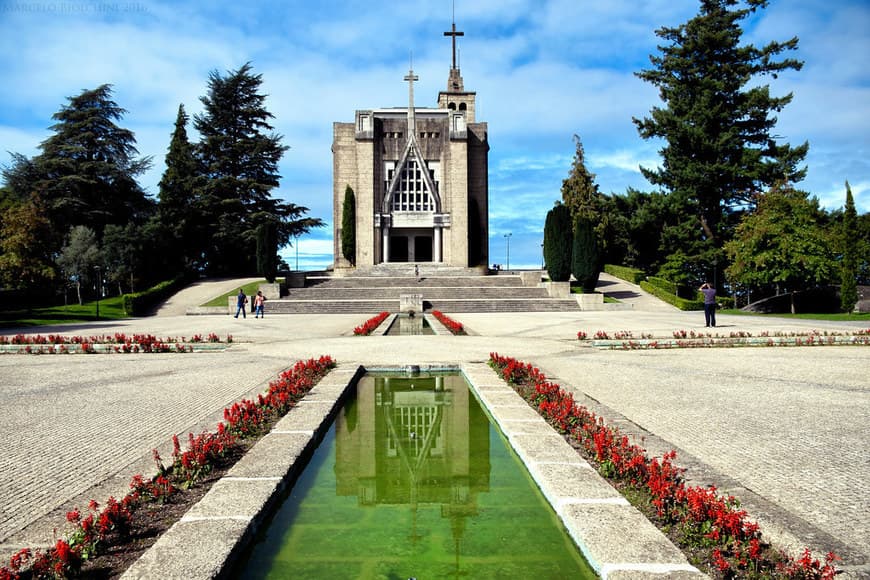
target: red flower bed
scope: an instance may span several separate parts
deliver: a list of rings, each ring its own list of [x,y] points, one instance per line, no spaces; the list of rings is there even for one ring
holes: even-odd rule
[[[438,310],[433,310],[432,312],[433,316],[437,319],[455,335],[457,334],[461,334],[464,332],[464,328],[462,324],[452,319]]]
[[[802,558],[795,560],[782,553],[772,555],[770,550],[764,550],[758,525],[750,521],[733,496],[719,496],[715,487],[688,487],[682,478],[683,470],[674,464],[676,453],[672,451],[659,458],[647,458],[644,449],[630,442],[629,438],[584,407],[575,403],[572,395],[546,379],[539,369],[511,358],[491,353],[489,364],[552,425],[563,434],[580,443],[581,447],[597,465],[600,473],[624,487],[630,487],[646,492],[662,526],[677,529],[686,546],[710,549],[710,573],[716,572],[720,578],[749,577],[819,579],[832,579],[837,572],[833,564],[837,557],[830,552],[823,563],[813,558],[807,549]]]
[[[354,335],[358,335],[365,336],[369,335],[390,315],[389,312],[383,311],[377,315],[366,321],[363,325],[355,327],[353,331]]]
[[[30,335],[18,334],[12,337],[0,336],[0,345],[21,345],[17,353],[36,354],[67,354],[79,352],[89,354],[100,353],[142,353],[191,352],[193,348],[184,344],[205,342],[201,334],[194,334],[189,339],[184,336],[160,338],[150,334],[135,334],[115,333],[114,335],[68,336],[51,334],[45,335]],[[221,343],[221,339],[214,333],[208,333],[208,343]],[[227,335],[225,343],[233,343],[232,335]],[[97,349],[95,345],[109,345],[105,348]]]
[[[331,357],[323,356],[316,360],[301,361],[270,383],[267,393],[259,396],[257,403],[245,399],[224,410],[225,424],[219,423],[214,433],[204,432],[197,436],[188,433],[188,448],[182,452],[178,436],[173,436],[173,460],[170,466],[164,466],[157,450],[152,451],[159,472],[149,480],[138,474],[133,477],[130,484],[131,491],[119,501],[110,496],[102,510],[97,502],[91,500],[86,517],[77,508],[67,513],[67,521],[73,528],[66,538],[57,540],[55,546],[44,552],[25,548],[14,555],[7,567],[0,567],[0,580],[16,580],[22,577],[53,579],[73,578],[79,575],[83,562],[96,556],[114,543],[125,542],[138,508],[147,502],[163,503],[169,500],[178,487],[189,488],[220,463],[227,454],[239,445],[241,439],[257,434],[267,422],[284,414],[302,398],[335,364]]]

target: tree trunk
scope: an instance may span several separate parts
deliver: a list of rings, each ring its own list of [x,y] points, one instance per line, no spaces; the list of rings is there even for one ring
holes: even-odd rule
[[[84,304],[83,303],[81,295],[81,285],[80,281],[76,281],[76,289],[79,306],[80,305]]]

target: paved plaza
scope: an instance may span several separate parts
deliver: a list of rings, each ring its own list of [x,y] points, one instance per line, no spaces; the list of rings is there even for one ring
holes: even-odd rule
[[[154,317],[39,329],[40,333],[89,334],[148,332],[162,337],[212,333],[234,336],[234,345],[222,352],[185,354],[65,356],[0,355],[0,432],[5,448],[0,464],[0,553],[7,554],[19,546],[51,543],[54,527],[62,532],[66,508],[123,493],[132,474],[150,470],[153,447],[169,455],[172,435],[214,428],[225,406],[263,390],[269,380],[299,359],[329,354],[343,367],[441,363],[484,362],[493,350],[532,363],[576,395],[576,399],[643,439],[645,448],[656,455],[675,448],[693,483],[713,484],[737,496],[769,537],[790,548],[807,546],[840,554],[849,577],[870,577],[870,494],[865,486],[870,479],[870,347],[800,347],[616,351],[599,350],[576,340],[577,331],[628,331],[668,337],[677,329],[703,331],[703,312],[681,312],[648,299],[631,287],[624,289],[631,310],[559,313],[457,314],[471,336],[354,337],[352,331],[367,315],[287,315],[245,320],[225,316],[183,316],[183,306],[199,304],[238,282],[199,284]],[[718,332],[854,331],[863,325],[720,314]]]

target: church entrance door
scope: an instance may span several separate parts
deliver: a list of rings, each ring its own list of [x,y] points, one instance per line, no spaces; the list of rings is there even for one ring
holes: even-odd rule
[[[402,236],[390,235],[389,254],[389,262],[408,262],[409,260],[408,236]]]
[[[414,237],[414,252],[413,261],[418,262],[433,262],[433,256],[432,237],[428,236],[418,236],[420,235]]]

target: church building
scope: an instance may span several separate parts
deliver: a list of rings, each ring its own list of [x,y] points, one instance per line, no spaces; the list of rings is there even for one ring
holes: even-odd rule
[[[411,69],[405,77],[409,95],[407,107],[356,110],[354,123],[335,122],[332,148],[334,169],[333,204],[335,269],[370,268],[382,263],[439,264],[454,267],[485,267],[488,263],[488,140],[486,123],[477,122],[475,115],[475,92],[466,91],[456,60],[456,37],[464,35],[454,25],[444,34],[453,38],[453,59],[445,91],[440,91],[435,108],[417,108],[414,103],[414,83],[418,78]],[[342,215],[347,188],[353,190],[356,246],[352,256],[342,255]]]

